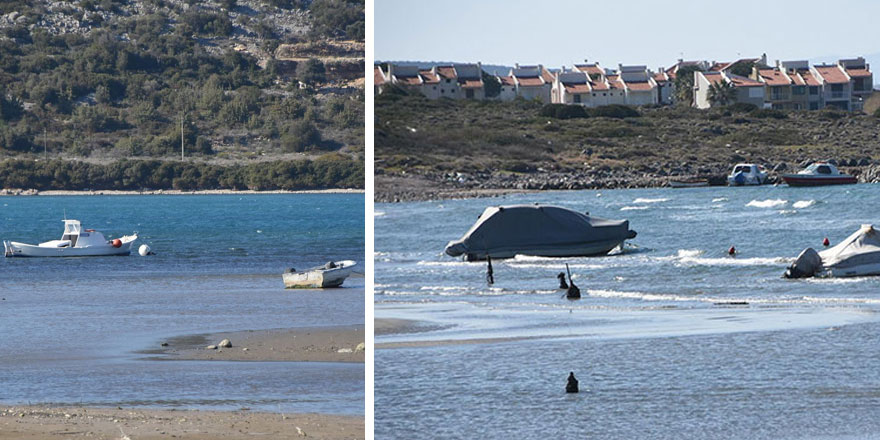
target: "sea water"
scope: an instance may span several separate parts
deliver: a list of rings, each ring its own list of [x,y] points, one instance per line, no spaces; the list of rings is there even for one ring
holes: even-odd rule
[[[823,237],[835,244],[868,223],[880,223],[880,186],[868,184],[817,188],[759,187],[541,192],[492,198],[375,205],[376,317],[422,321],[421,331],[377,336],[375,363],[376,438],[670,438],[751,438],[762,439],[843,438],[880,438],[880,278],[787,280],[781,274],[804,247],[822,248]],[[553,204],[605,218],[628,219],[639,235],[614,255],[586,258],[546,258],[522,256],[493,262],[495,285],[486,285],[486,262],[465,262],[443,254],[445,244],[462,236],[487,206],[536,202]],[[567,263],[584,298],[575,301],[566,300],[556,278]],[[564,394],[566,378],[572,370],[580,380],[580,394]],[[734,258],[727,254],[731,245],[739,251]]]
[[[61,238],[64,217],[81,220],[84,228],[97,229],[110,239],[137,232],[138,237],[131,256],[75,258],[4,258],[0,265],[0,404],[36,403],[222,409],[248,408],[267,411],[364,414],[364,364],[356,363],[160,361],[138,352],[157,349],[166,338],[212,332],[364,324],[364,277],[351,276],[339,290],[285,290],[280,275],[289,266],[302,269],[341,259],[357,260],[363,273],[364,245],[364,198],[362,194],[282,194],[274,195],[189,195],[0,197],[0,239],[34,243]],[[157,255],[142,257],[135,251],[140,244],[148,244]]]

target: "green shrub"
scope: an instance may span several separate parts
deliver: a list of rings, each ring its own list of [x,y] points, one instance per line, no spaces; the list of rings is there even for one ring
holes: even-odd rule
[[[591,108],[587,111],[590,116],[595,117],[604,117],[622,119],[632,117],[637,117],[641,116],[638,110],[630,106],[615,104],[602,106]]]
[[[761,118],[766,119],[766,118],[779,119],[783,119],[787,118],[787,114],[780,110],[772,109],[757,109],[750,112],[750,115],[757,118]]]
[[[733,113],[750,113],[759,109],[756,105],[749,103],[743,103],[737,102],[726,107],[727,110]]]
[[[553,104],[546,104],[539,110],[539,115],[553,118],[562,119],[585,118],[589,116],[584,107],[579,105]]]

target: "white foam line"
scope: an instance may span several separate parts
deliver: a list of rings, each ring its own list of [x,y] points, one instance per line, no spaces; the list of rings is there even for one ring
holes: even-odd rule
[[[669,201],[669,199],[667,198],[637,198],[632,202],[637,204],[642,203],[657,203]]]
[[[784,205],[788,203],[786,200],[778,199],[768,199],[764,200],[753,200],[747,203],[745,206],[750,207],[765,208],[769,208],[776,207]]]

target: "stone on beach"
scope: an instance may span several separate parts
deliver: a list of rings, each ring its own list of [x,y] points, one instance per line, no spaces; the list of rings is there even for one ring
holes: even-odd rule
[[[223,339],[218,345],[218,347],[223,348],[228,348],[232,347],[232,343],[227,339]]]
[[[352,353],[353,351],[352,349],[348,348],[342,348],[337,351],[337,353]]]
[[[217,348],[217,346],[215,345],[208,345],[206,348],[206,349],[211,350],[216,350]]]
[[[359,344],[358,344],[355,349],[356,352],[360,352],[365,351],[365,343],[363,342]]]

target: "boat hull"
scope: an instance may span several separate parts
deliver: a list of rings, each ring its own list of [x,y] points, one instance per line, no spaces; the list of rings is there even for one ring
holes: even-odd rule
[[[350,259],[342,262],[338,262],[339,267],[329,269],[321,268],[314,268],[306,271],[298,272],[285,272],[282,277],[286,288],[296,289],[332,288],[341,286],[345,280],[352,272],[356,263]]]
[[[4,241],[5,257],[78,257],[101,256],[121,256],[130,255],[132,245],[133,241],[126,242],[117,248],[110,245],[105,246],[73,247],[46,247],[8,241]]]
[[[600,256],[605,255],[615,248],[623,244],[626,238],[611,240],[586,243],[579,243],[564,245],[524,247],[496,248],[491,249],[488,253],[484,252],[473,252],[465,253],[463,257],[465,261],[482,261],[487,259],[487,255],[494,259],[501,259],[512,258],[518,255],[542,257],[581,257]]]
[[[812,186],[837,185],[846,184],[853,184],[857,183],[857,178],[852,176],[830,176],[832,177],[816,176],[790,175],[783,175],[782,178],[788,186],[795,186],[799,187]]]

